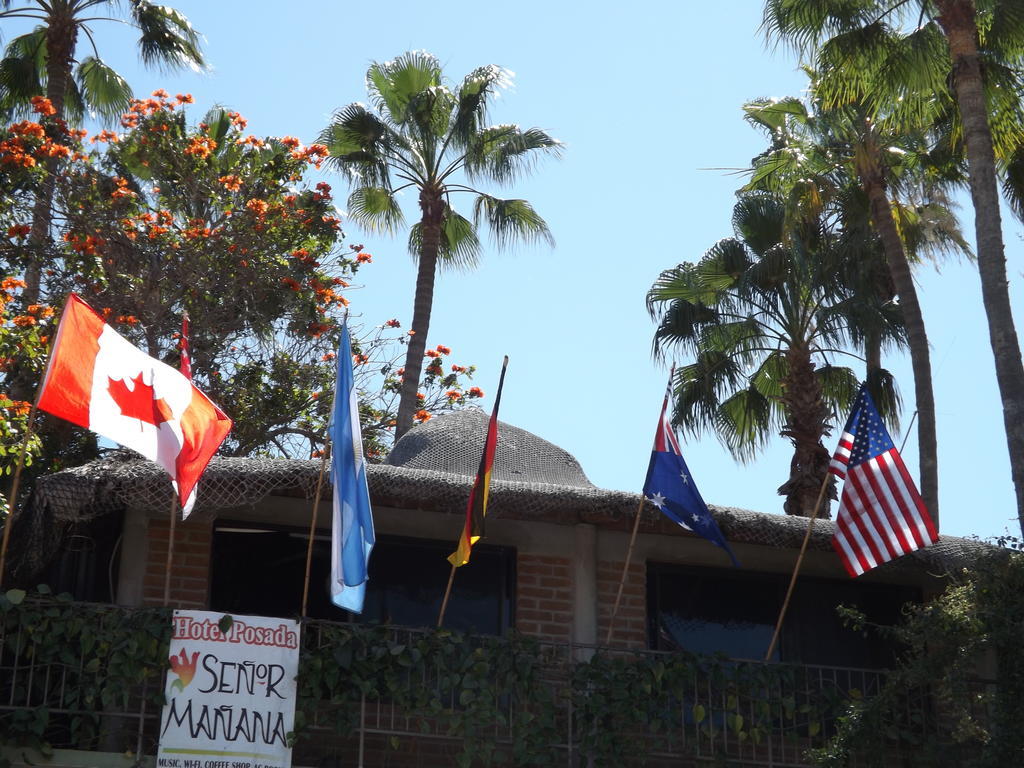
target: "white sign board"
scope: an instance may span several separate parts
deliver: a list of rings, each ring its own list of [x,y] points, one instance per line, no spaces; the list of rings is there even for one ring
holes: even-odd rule
[[[170,664],[165,689],[166,703],[162,711],[157,768],[290,768],[291,756],[287,735],[294,727],[300,628],[296,621],[272,618],[235,616],[225,634],[219,627],[223,614],[209,612],[176,610],[170,649]]]

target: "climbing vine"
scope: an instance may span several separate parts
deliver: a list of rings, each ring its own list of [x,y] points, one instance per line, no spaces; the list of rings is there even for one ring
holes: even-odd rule
[[[836,742],[854,719],[839,720],[847,712],[868,712],[864,692],[835,680],[826,685],[813,669],[789,665],[748,663],[687,653],[660,654],[590,651],[550,645],[512,632],[504,637],[470,636],[447,630],[417,631],[381,626],[305,622],[298,683],[298,701],[293,742],[299,750],[323,751],[323,734],[349,739],[358,733],[364,704],[367,711],[394,709],[407,723],[417,723],[425,734],[446,739],[458,766],[501,764],[540,766],[565,765],[568,749],[597,765],[642,766],[651,754],[691,755],[724,759],[789,744],[790,754]],[[149,714],[161,709],[171,623],[168,609],[131,609],[75,603],[42,587],[32,596],[15,589],[0,596],[0,627],[3,631],[2,694],[18,708],[0,709],[0,745],[33,747],[46,754],[51,744],[91,750],[110,743],[104,714],[138,712],[143,699]],[[891,749],[904,744],[913,724],[893,717],[871,735]],[[388,739],[393,748],[418,737],[408,732]],[[31,668],[38,670],[33,678],[12,676],[11,670]],[[850,740],[841,744],[848,754],[865,745]]]

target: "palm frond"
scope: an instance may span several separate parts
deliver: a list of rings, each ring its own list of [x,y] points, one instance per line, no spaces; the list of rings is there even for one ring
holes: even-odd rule
[[[127,81],[100,59],[93,57],[85,57],[81,61],[75,74],[75,80],[87,108],[94,111],[106,122],[115,120],[128,109],[132,96],[132,90]]]
[[[361,183],[374,186],[390,187],[389,153],[396,140],[396,134],[385,121],[358,103],[352,103],[337,111],[328,126],[319,134],[318,141],[327,147],[330,155],[328,162],[352,180],[358,179]]]
[[[439,244],[438,261],[439,266],[445,269],[460,270],[469,270],[478,264],[481,247],[475,225],[449,206],[446,206],[441,226],[441,239]],[[409,251],[415,258],[419,256],[422,243],[422,225],[418,221],[410,230]]]
[[[358,186],[350,195],[347,202],[348,212],[352,219],[371,230],[392,233],[404,223],[404,217],[400,206],[391,190],[385,187],[367,186]]]
[[[508,87],[511,83],[512,73],[508,70],[495,65],[488,65],[474,69],[464,78],[457,95],[457,107],[452,125],[452,135],[458,146],[465,146],[473,135],[482,130],[487,119],[488,97],[497,90]]]
[[[520,129],[517,125],[498,125],[481,130],[469,137],[465,147],[464,159],[466,174],[472,179],[489,179],[503,184],[514,181],[532,171],[541,155],[560,155],[563,148],[562,143],[539,128]]]
[[[536,212],[528,201],[520,199],[499,199],[482,193],[475,198],[473,223],[478,227],[482,221],[486,220],[492,236],[499,247],[505,247],[517,241],[529,243],[542,241],[553,247],[554,240],[545,221]]]
[[[720,440],[737,460],[744,462],[752,460],[773,434],[773,429],[776,425],[771,401],[753,385],[738,390],[721,402],[716,414],[715,425]]]
[[[30,111],[29,105],[31,97],[44,94],[43,77],[45,70],[45,28],[40,26],[32,32],[13,38],[5,50],[4,56],[0,61],[0,115],[7,119],[26,114]]]
[[[157,5],[146,0],[131,0],[131,15],[140,32],[139,45],[140,53],[143,63],[165,69],[187,67],[198,70],[205,66],[201,48],[201,37],[184,15],[170,6]]]
[[[368,93],[378,111],[387,115],[390,120],[399,125],[407,123],[412,117],[409,107],[414,97],[432,88],[442,85],[443,74],[440,62],[432,55],[424,51],[409,51],[392,60],[384,62],[373,62],[367,70],[366,80]]]
[[[784,207],[777,197],[761,193],[748,193],[742,195],[734,207],[732,216],[733,228],[739,238],[756,254],[761,255],[774,245],[783,241],[786,216]]]

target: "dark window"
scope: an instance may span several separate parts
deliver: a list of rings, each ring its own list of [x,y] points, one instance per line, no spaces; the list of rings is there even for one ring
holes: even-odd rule
[[[117,513],[99,516],[89,521],[76,521],[63,533],[57,553],[42,579],[56,593],[71,593],[77,601],[114,603],[117,588],[122,537],[123,514]]]
[[[661,650],[683,649],[701,653],[720,653],[738,659],[764,659],[790,577],[784,574],[746,573],[724,570],[648,564],[648,601],[650,647]],[[885,625],[898,623],[903,604],[921,599],[917,588],[801,576],[797,581],[774,658],[787,662],[871,668],[889,667],[893,662],[894,646],[874,632],[864,634],[845,626],[836,609],[840,605],[855,607],[864,612],[870,622]]]
[[[311,618],[391,624],[413,627],[435,626],[451,567],[446,559],[454,548],[452,542],[379,535],[369,563],[369,579],[363,615],[353,615],[332,605],[329,594],[330,536],[318,536],[314,542],[308,613]],[[211,589],[211,610],[254,615],[294,616],[300,613],[307,546],[307,532],[286,528],[225,523],[214,526]],[[515,551],[507,547],[479,544],[474,547],[471,562],[457,570],[445,618],[445,627],[485,634],[501,634],[512,625]]]

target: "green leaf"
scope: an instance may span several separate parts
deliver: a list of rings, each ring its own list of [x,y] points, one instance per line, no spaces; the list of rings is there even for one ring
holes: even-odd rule
[[[695,704],[692,709],[694,720],[697,724],[702,723],[706,716],[706,710],[704,706],[700,704]]]
[[[26,592],[21,589],[11,589],[6,592],[6,599],[13,605],[18,605],[22,603],[26,596]]]

